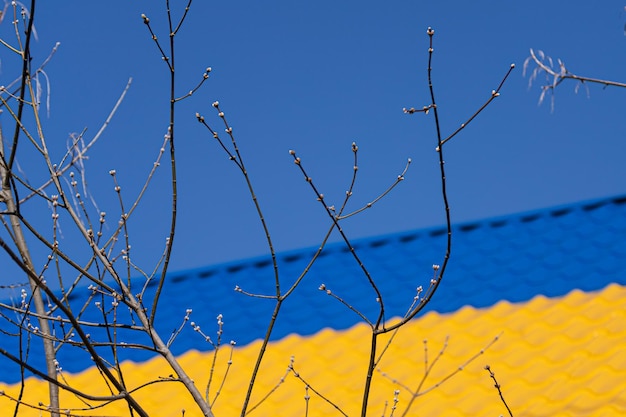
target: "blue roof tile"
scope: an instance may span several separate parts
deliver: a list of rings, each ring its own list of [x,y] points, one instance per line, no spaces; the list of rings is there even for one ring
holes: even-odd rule
[[[464,306],[488,307],[502,300],[513,302],[526,301],[539,294],[551,297],[564,295],[573,289],[588,291],[601,289],[611,283],[626,284],[626,195],[455,225],[453,231],[453,253],[444,281],[426,311],[453,312]],[[275,295],[274,272],[269,256],[245,260],[172,273],[167,283],[158,314],[159,329],[166,333],[180,326],[187,308],[193,309],[192,319],[210,334],[214,331],[217,314],[223,314],[225,340],[235,339],[240,346],[262,337],[274,306],[273,301],[250,297],[234,291],[236,284],[249,293]],[[375,293],[344,243],[334,243],[326,247],[298,288],[284,304],[273,334],[275,340],[292,333],[308,335],[330,326],[336,329],[346,329],[361,320],[356,314],[347,313],[344,306],[318,289],[322,283],[372,320],[376,315],[378,306]],[[446,236],[444,228],[438,227],[353,241],[359,256],[376,282],[383,296],[388,317],[403,315],[420,285],[427,286],[432,274],[431,265],[442,262]],[[299,277],[317,248],[307,248],[278,254],[282,289],[286,289]],[[174,353],[179,354],[193,348],[203,350],[211,347],[188,327],[181,333],[173,347]],[[71,357],[73,351],[61,349],[60,358],[68,371],[78,371],[92,365],[86,354]],[[0,357],[0,381],[15,382],[18,375]],[[149,353],[129,349],[125,358],[133,360],[147,360]],[[0,346],[14,346],[16,339],[0,331]],[[85,320],[96,320],[98,312],[92,304],[84,316]],[[32,347],[33,364],[40,365],[42,360],[34,343]],[[15,331],[3,319],[0,330]],[[148,343],[133,334],[131,340]]]

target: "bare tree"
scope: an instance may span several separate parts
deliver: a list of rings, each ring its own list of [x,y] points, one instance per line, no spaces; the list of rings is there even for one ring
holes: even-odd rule
[[[15,82],[0,89],[0,106],[11,118],[10,135],[0,133],[0,175],[2,183],[0,198],[4,208],[0,215],[4,229],[0,237],[4,256],[20,269],[28,286],[23,288],[20,302],[0,304],[3,331],[14,336],[15,344],[0,347],[0,354],[20,367],[22,388],[28,372],[49,383],[49,406],[23,402],[23,390],[15,398],[14,416],[24,407],[34,408],[53,416],[66,415],[76,416],[113,402],[125,401],[130,415],[148,416],[148,410],[135,398],[137,392],[153,384],[182,384],[204,416],[214,416],[211,400],[202,393],[172,352],[171,347],[184,326],[189,323],[200,333],[199,325],[189,321],[189,310],[176,332],[165,335],[157,330],[156,315],[165,283],[176,233],[178,195],[176,141],[177,105],[199,89],[209,77],[210,67],[200,71],[196,85],[182,85],[177,76],[176,41],[190,11],[191,0],[180,10],[172,10],[168,1],[165,6],[166,28],[155,28],[147,15],[142,15],[142,20],[163,62],[163,69],[170,76],[168,85],[154,87],[168,90],[169,118],[162,145],[155,153],[154,163],[140,192],[129,201],[118,182],[116,170],[110,171],[120,212],[114,222],[109,221],[110,216],[92,207],[84,167],[86,155],[113,117],[130,86],[130,80],[99,132],[89,139],[84,132],[70,138],[69,146],[61,152],[51,146],[42,123],[43,108],[39,77],[50,57],[40,62],[31,52],[37,1],[32,0],[27,7],[14,1],[6,6],[2,16],[10,16],[16,38],[1,40],[2,46],[20,60],[22,69]],[[218,100],[213,103],[220,130],[199,113],[197,118],[241,173],[264,231],[275,274],[273,294],[250,294],[243,288],[236,289],[243,294],[274,300],[274,307],[249,382],[241,412],[244,417],[252,406],[250,400],[281,307],[300,284],[323,250],[332,232],[337,231],[358,265],[379,306],[375,317],[367,317],[347,299],[322,283],[320,290],[345,306],[348,314],[356,314],[370,327],[369,362],[364,372],[361,415],[366,416],[374,371],[387,348],[379,346],[380,336],[397,330],[418,315],[433,297],[443,278],[449,262],[452,246],[452,227],[444,164],[444,147],[497,97],[513,66],[479,108],[446,137],[440,124],[433,78],[433,29],[429,28],[427,79],[430,95],[423,107],[403,109],[406,114],[430,114],[436,129],[435,144],[441,182],[441,193],[446,221],[446,248],[439,263],[432,266],[432,278],[407,301],[405,312],[388,311],[376,277],[372,276],[342,226],[342,220],[361,214],[402,183],[409,167],[410,159],[388,186],[365,206],[349,211],[348,206],[358,174],[358,145],[352,142],[354,169],[343,201],[334,205],[326,199],[306,169],[303,159],[293,150],[289,152],[298,170],[308,184],[328,218],[328,230],[318,249],[298,276],[286,282],[280,275],[272,237],[233,131]],[[168,236],[158,263],[147,268],[135,265],[131,256],[131,242],[140,247],[142,237],[129,234],[128,225],[162,161],[167,161],[170,177],[170,215]],[[90,357],[110,391],[109,395],[94,394],[85,386],[70,386],[59,374],[57,355],[61,349]],[[129,386],[122,363],[129,349],[143,350],[162,356],[172,369],[172,375],[166,379],[155,376],[138,386]],[[19,157],[36,157],[45,175],[22,173],[18,167]],[[66,391],[80,398],[86,405],[83,409],[67,410],[60,401],[59,391]],[[43,343],[46,368],[36,367],[28,352],[33,343]],[[82,243],[82,248],[74,252],[59,239],[61,223],[66,233],[74,233]],[[89,285],[88,297],[69,303],[79,287]],[[98,322],[86,320],[86,313],[98,311]],[[37,260],[31,256],[33,247],[47,255]],[[154,295],[149,295],[146,288],[156,282]],[[324,397],[340,411],[339,401]],[[41,220],[49,216],[52,221],[42,228]],[[218,350],[222,342],[218,339],[213,345]],[[401,320],[389,321],[390,317],[399,315]],[[292,363],[287,371],[297,374]]]

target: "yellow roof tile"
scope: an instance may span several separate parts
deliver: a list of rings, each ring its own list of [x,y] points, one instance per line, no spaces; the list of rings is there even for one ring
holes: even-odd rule
[[[623,377],[626,373],[626,288],[612,285],[597,293],[573,292],[561,298],[536,297],[527,303],[513,304],[502,302],[485,309],[464,308],[455,313],[442,315],[430,313],[412,322],[398,333],[379,364],[370,399],[370,415],[382,415],[386,402],[388,416],[395,389],[400,389],[397,416],[401,415],[411,401],[412,393],[422,384],[420,393],[413,402],[410,415],[429,416],[495,416],[507,413],[484,367],[488,363],[495,372],[505,397],[516,416],[588,416],[593,417],[626,415],[626,384]],[[253,394],[252,404],[256,404],[275,388],[274,392],[250,415],[303,416],[306,411],[306,385],[291,374],[281,383],[291,357],[295,356],[295,368],[308,384],[334,401],[349,415],[356,415],[359,410],[370,336],[369,326],[362,324],[345,331],[325,329],[312,336],[291,335],[278,342],[271,343]],[[162,359],[156,358],[142,364],[124,363],[128,387],[137,387],[158,375],[163,381],[139,390],[135,395],[154,416],[176,416],[184,407],[187,417],[199,415],[180,383],[166,381],[171,372]],[[249,345],[235,348],[231,368],[226,365],[230,352],[228,345],[219,351],[208,396],[213,399],[228,368],[228,377],[213,408],[218,417],[238,415],[259,345],[258,341]],[[180,357],[181,364],[191,370],[195,382],[204,392],[211,373],[214,352],[190,351]],[[92,369],[77,375],[64,375],[69,382],[88,389],[92,394],[105,395],[107,391],[96,371]],[[309,416],[339,415],[333,407],[309,389]],[[25,401],[47,403],[46,387],[40,380],[28,379]],[[122,404],[113,404],[82,415],[126,416],[129,410]],[[67,407],[86,406],[65,392],[62,400]],[[20,386],[0,386],[8,395],[17,396]],[[39,416],[39,411],[20,408],[20,416]],[[0,410],[10,409],[12,403],[5,397],[0,397]],[[482,350],[502,331],[500,339],[480,355]],[[424,380],[424,369],[435,364]],[[475,355],[479,356],[472,363],[465,363]]]

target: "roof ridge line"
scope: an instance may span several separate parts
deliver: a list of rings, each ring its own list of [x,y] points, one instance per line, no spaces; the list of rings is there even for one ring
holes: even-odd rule
[[[582,200],[575,202],[522,211],[513,213],[453,223],[451,228],[465,232],[486,226],[495,227],[501,226],[503,222],[508,222],[515,219],[526,219],[525,222],[547,215],[559,216],[580,209],[590,211],[608,204],[621,204],[626,203],[626,193],[607,197]],[[445,225],[440,224],[408,230],[368,236],[358,238],[351,241],[353,246],[370,245],[381,242],[395,240],[402,240],[422,234],[432,236],[445,233]],[[197,274],[202,275],[208,271],[227,270],[233,268],[239,270],[249,266],[272,263],[270,254],[265,254],[217,263],[199,267],[179,270],[171,272],[172,275],[185,274]],[[304,254],[309,252],[313,255],[320,245],[312,245],[299,248],[276,252],[276,256],[281,260],[289,262],[301,258]],[[326,243],[325,251],[333,251],[345,244],[340,241]]]

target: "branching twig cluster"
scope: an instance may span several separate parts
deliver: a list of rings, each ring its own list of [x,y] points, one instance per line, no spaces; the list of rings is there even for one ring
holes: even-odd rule
[[[141,189],[129,202],[115,169],[109,171],[118,204],[119,215],[112,226],[106,213],[98,210],[95,201],[88,191],[84,162],[87,153],[101,136],[119,107],[130,85],[130,81],[101,128],[92,139],[86,141],[85,132],[70,138],[67,151],[57,160],[50,148],[41,121],[41,92],[39,76],[45,77],[43,69],[49,57],[34,70],[30,47],[33,38],[36,1],[32,0],[27,8],[14,1],[7,7],[13,11],[14,41],[2,39],[2,45],[19,56],[23,63],[18,81],[0,90],[0,102],[3,110],[10,115],[15,128],[12,136],[0,135],[0,174],[2,182],[1,200],[5,206],[1,218],[7,238],[0,236],[0,245],[6,254],[24,273],[30,283],[30,291],[23,290],[22,302],[0,305],[7,332],[15,336],[15,351],[2,349],[0,353],[20,367],[23,387],[28,371],[48,381],[50,386],[50,402],[45,408],[55,417],[62,412],[67,415],[80,415],[82,411],[99,408],[112,402],[125,401],[132,415],[148,416],[147,410],[134,398],[137,392],[155,383],[183,383],[204,415],[213,416],[207,393],[214,374],[208,377],[206,396],[202,394],[169,349],[183,328],[176,329],[166,343],[154,327],[159,298],[165,281],[175,234],[177,198],[175,140],[175,111],[177,103],[191,96],[207,80],[210,69],[206,70],[197,84],[185,94],[177,95],[175,72],[175,40],[187,17],[191,2],[187,3],[180,16],[176,19],[167,2],[168,42],[162,45],[146,15],[142,16],[170,74],[169,120],[163,142]],[[132,237],[128,227],[167,150],[170,162],[172,204],[170,229],[162,257],[149,274],[133,262]],[[66,384],[56,355],[61,349],[76,351],[76,355],[87,355],[97,367],[111,395],[92,395],[83,386],[78,389]],[[176,377],[156,378],[137,387],[127,386],[122,360],[127,349],[138,349],[160,354],[170,365]],[[40,181],[27,177],[17,168],[18,158],[27,152],[36,154],[49,176]],[[51,230],[40,229],[22,213],[27,204],[29,209],[41,208],[52,213]],[[80,398],[86,408],[67,411],[59,402],[59,390],[67,391]],[[68,233],[76,234],[87,250],[75,254],[61,237],[61,223]],[[36,366],[29,354],[32,343],[43,343],[46,357],[44,370]],[[79,303],[69,302],[84,281],[89,282],[89,295]],[[32,248],[49,253],[43,262],[31,258]],[[218,320],[218,341],[213,342],[216,358],[221,342],[221,320]],[[24,405],[21,394],[15,400],[15,413]],[[52,291],[48,284],[52,275],[59,290]],[[156,288],[155,294],[148,291],[154,281]],[[182,324],[189,323],[189,309]],[[139,273],[144,280],[130,279]],[[219,396],[219,387],[212,400]]]
[[[384,295],[377,284],[378,277],[373,277],[341,225],[341,220],[361,213],[384,197],[403,180],[410,164],[410,158],[403,170],[388,188],[364,206],[344,215],[356,182],[358,170],[358,147],[356,143],[351,144],[354,157],[353,173],[343,200],[338,204],[329,203],[305,167],[302,159],[293,149],[289,152],[301,174],[329,219],[330,227],[318,250],[301,273],[287,290],[283,290],[270,233],[241,154],[232,127],[227,121],[219,102],[214,102],[213,106],[222,122],[227,141],[223,140],[217,129],[213,128],[204,116],[197,112],[196,118],[208,131],[228,157],[236,166],[244,178],[266,235],[275,273],[275,285],[276,291],[275,295],[252,294],[237,286],[236,290],[250,296],[275,299],[275,307],[255,365],[241,413],[242,417],[246,414],[259,369],[267,348],[275,321],[279,314],[282,304],[301,282],[323,249],[332,232],[337,232],[340,236],[371,289],[378,306],[378,314],[374,317],[369,317],[360,311],[346,298],[333,292],[329,285],[321,284],[319,289],[342,304],[369,325],[371,330],[370,358],[366,373],[361,412],[362,416],[366,416],[373,374],[382,356],[377,346],[378,338],[382,335],[396,330],[403,326],[416,316],[430,301],[441,282],[451,253],[452,227],[447,193],[443,151],[443,146],[463,129],[498,96],[503,85],[514,67],[511,66],[496,89],[492,91],[487,101],[458,128],[445,138],[441,133],[432,77],[433,38],[434,30],[429,28],[427,32],[430,40],[428,66],[428,81],[430,92],[430,104],[423,106],[421,110],[403,109],[406,114],[421,112],[428,114],[432,109],[437,135],[437,144],[436,149],[439,159],[441,187],[447,226],[447,246],[441,265],[433,265],[434,274],[425,290],[418,288],[418,295],[412,301],[408,310],[400,320],[392,323],[387,320],[393,316],[386,313]],[[309,384],[305,382],[307,389],[312,389]],[[300,374],[294,371],[295,375],[301,378]],[[334,401],[331,403],[338,407]]]
[[[10,349],[0,347],[0,354],[20,367],[22,392],[16,397],[6,395],[15,403],[14,415],[23,407],[32,407],[53,415],[81,415],[119,401],[126,402],[130,415],[148,416],[148,410],[135,398],[138,392],[154,384],[182,384],[204,416],[213,416],[213,407],[223,390],[233,359],[234,342],[229,342],[230,352],[224,374],[216,375],[217,354],[222,352],[223,316],[217,315],[217,335],[214,339],[200,327],[199,321],[191,321],[192,309],[181,309],[181,324],[167,336],[157,330],[157,311],[167,280],[178,215],[178,192],[176,142],[176,112],[178,103],[194,95],[208,79],[212,68],[207,67],[194,85],[179,88],[176,67],[176,40],[188,15],[193,0],[188,0],[181,11],[173,11],[166,0],[166,38],[162,41],[147,14],[141,17],[169,75],[169,118],[164,127],[165,134],[140,191],[129,199],[114,167],[109,172],[118,214],[113,216],[100,210],[88,187],[84,162],[88,152],[102,135],[120,106],[130,86],[130,79],[101,128],[93,138],[87,140],[85,131],[70,137],[67,149],[59,159],[47,139],[41,119],[41,78],[48,80],[43,69],[58,46],[37,67],[30,46],[35,34],[34,25],[36,0],[32,0],[27,8],[14,1],[6,6],[2,16],[12,12],[15,39],[1,39],[1,46],[19,58],[22,69],[17,81],[0,89],[0,107],[10,115],[13,133],[5,137],[0,129],[0,202],[4,206],[0,219],[4,230],[0,238],[0,246],[5,254],[23,273],[30,290],[24,287],[18,302],[0,304],[2,331],[14,337],[15,343]],[[312,178],[301,157],[293,150],[288,152],[328,219],[328,227],[319,247],[296,277],[281,277],[273,239],[233,129],[218,101],[212,104],[221,125],[219,129],[198,113],[196,118],[242,175],[264,232],[273,267],[273,294],[257,294],[236,286],[241,294],[273,300],[274,307],[251,374],[241,409],[242,417],[254,409],[272,394],[273,389],[253,405],[252,396],[277,318],[284,303],[302,283],[323,250],[333,232],[338,234],[359,268],[377,306],[377,314],[369,315],[359,310],[348,295],[333,293],[332,283],[319,285],[322,291],[354,313],[371,328],[370,347],[362,394],[361,416],[366,416],[374,373],[387,349],[378,347],[381,335],[395,332],[419,314],[431,300],[442,281],[450,258],[452,246],[452,227],[444,161],[444,145],[459,133],[497,97],[513,66],[481,107],[447,137],[443,135],[435,96],[432,70],[434,29],[428,28],[429,42],[427,76],[430,96],[422,110],[405,109],[406,114],[431,113],[436,131],[436,150],[446,222],[446,248],[439,263],[432,266],[432,276],[424,287],[419,285],[416,296],[407,298],[407,310],[402,312],[388,311],[384,294],[377,283],[384,278],[372,274],[342,226],[342,220],[365,213],[403,181],[411,163],[409,159],[387,188],[375,195],[364,206],[347,210],[357,182],[359,146],[352,142],[353,166],[343,199],[335,204],[328,200]],[[134,256],[137,238],[130,233],[136,210],[164,159],[169,162],[171,208],[167,235],[162,253],[156,265],[148,269],[136,264]],[[171,351],[176,339],[189,325],[214,351],[204,395]],[[66,379],[57,358],[60,349],[91,358],[109,395],[91,394],[87,387],[73,387]],[[164,358],[173,373],[133,386],[129,386],[122,362],[128,349],[148,351]],[[29,372],[49,382],[49,405],[27,404],[22,397]],[[296,369],[292,360],[280,384],[289,373],[304,384],[307,414],[311,395],[318,396],[345,415],[331,393],[318,392]],[[28,178],[17,166],[25,150],[36,157],[47,173],[44,179]],[[49,229],[39,227],[21,210],[25,207],[52,215]],[[58,391],[64,391],[80,399],[82,407],[69,410],[62,407]],[[45,355],[43,368],[30,353],[33,343],[43,343]],[[82,245],[81,252],[74,252],[61,238],[62,233],[72,234]],[[78,302],[72,301],[79,286],[89,283],[88,295]],[[397,391],[390,405],[390,417],[396,412],[399,399]],[[46,253],[44,259],[31,257],[33,247]],[[413,399],[422,394],[422,382],[412,394]]]
[[[541,91],[539,98],[539,104],[542,104],[547,94],[550,94],[551,110],[554,110],[555,91],[558,86],[566,80],[573,80],[576,82],[575,89],[576,94],[582,85],[589,95],[588,84],[599,84],[605,87],[615,87],[626,88],[626,83],[582,76],[577,75],[572,73],[566,68],[565,64],[561,59],[557,59],[555,64],[553,59],[540,50],[534,51],[531,47],[530,55],[524,62],[523,72],[524,76],[532,63],[535,65],[529,76],[529,89],[537,79],[539,75],[545,75],[545,83],[540,85]]]
[[[484,354],[486,350],[499,340],[500,335],[497,335],[482,349],[474,354],[443,377],[429,387],[423,388],[435,367],[443,356],[448,346],[448,339],[447,336],[441,348],[433,360],[429,359],[428,341],[426,339],[423,341],[424,349],[424,370],[421,378],[418,382],[416,387],[412,388],[405,382],[392,377],[390,375],[379,368],[377,370],[381,375],[400,387],[403,390],[410,394],[410,398],[403,411],[402,416],[408,415],[416,399],[439,387],[457,374],[462,371],[471,363]]]

